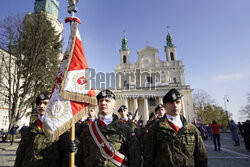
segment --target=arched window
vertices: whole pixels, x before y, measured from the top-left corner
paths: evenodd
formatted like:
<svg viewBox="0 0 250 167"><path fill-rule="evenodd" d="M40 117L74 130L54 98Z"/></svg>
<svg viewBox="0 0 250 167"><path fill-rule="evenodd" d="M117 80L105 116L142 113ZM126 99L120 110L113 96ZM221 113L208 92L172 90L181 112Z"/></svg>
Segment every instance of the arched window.
<svg viewBox="0 0 250 167"><path fill-rule="evenodd" d="M174 60L174 55L172 51L170 54L171 60Z"/></svg>
<svg viewBox="0 0 250 167"><path fill-rule="evenodd" d="M126 56L124 54L123 58L123 62L125 65L126 61Z"/></svg>
<svg viewBox="0 0 250 167"><path fill-rule="evenodd" d="M127 86L127 80L124 80L124 86Z"/></svg>
<svg viewBox="0 0 250 167"><path fill-rule="evenodd" d="M177 83L177 81L175 77L173 79L174 83Z"/></svg>
<svg viewBox="0 0 250 167"><path fill-rule="evenodd" d="M153 82L152 77L147 77L147 82L152 84Z"/></svg>

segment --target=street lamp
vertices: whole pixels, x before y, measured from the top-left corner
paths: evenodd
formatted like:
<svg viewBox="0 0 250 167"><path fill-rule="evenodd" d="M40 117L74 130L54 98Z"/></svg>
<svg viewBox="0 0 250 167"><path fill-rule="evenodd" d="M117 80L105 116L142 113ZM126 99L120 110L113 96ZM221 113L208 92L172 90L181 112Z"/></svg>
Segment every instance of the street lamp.
<svg viewBox="0 0 250 167"><path fill-rule="evenodd" d="M225 95L224 98L224 102L226 115L228 123L228 127L229 125L229 118L227 108L226 103L229 102L229 98L228 95Z"/></svg>

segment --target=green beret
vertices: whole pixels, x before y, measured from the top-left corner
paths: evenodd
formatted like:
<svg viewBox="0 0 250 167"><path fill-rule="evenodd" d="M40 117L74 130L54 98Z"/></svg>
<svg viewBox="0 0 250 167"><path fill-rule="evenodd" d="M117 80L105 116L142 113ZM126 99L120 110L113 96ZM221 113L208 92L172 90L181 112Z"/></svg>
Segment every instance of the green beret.
<svg viewBox="0 0 250 167"><path fill-rule="evenodd" d="M164 105L160 104L155 108L155 111L156 113L158 109L159 111L159 109L164 107L162 106Z"/></svg>
<svg viewBox="0 0 250 167"><path fill-rule="evenodd" d="M177 89L173 89L169 90L169 91L163 98L163 102L164 104L170 101L175 101L181 99L182 95Z"/></svg>
<svg viewBox="0 0 250 167"><path fill-rule="evenodd" d="M36 105L38 106L40 101L42 100L46 100L50 98L50 93L48 92L43 92L39 94L36 99Z"/></svg>
<svg viewBox="0 0 250 167"><path fill-rule="evenodd" d="M124 105L120 106L120 108L118 110L118 112L120 112L125 109L126 109L128 108Z"/></svg>
<svg viewBox="0 0 250 167"><path fill-rule="evenodd" d="M115 94L111 91L109 89L105 89L101 91L100 91L98 95L96 96L98 103L99 101L99 99L104 98L116 99L115 98Z"/></svg>

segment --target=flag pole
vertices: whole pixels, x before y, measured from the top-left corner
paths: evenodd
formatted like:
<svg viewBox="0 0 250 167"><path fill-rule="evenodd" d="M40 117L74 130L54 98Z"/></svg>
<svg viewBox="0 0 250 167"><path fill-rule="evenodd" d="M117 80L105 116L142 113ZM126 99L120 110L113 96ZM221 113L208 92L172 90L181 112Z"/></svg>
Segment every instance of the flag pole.
<svg viewBox="0 0 250 167"><path fill-rule="evenodd" d="M74 167L75 165L75 152L71 152L69 155L69 167ZM75 139L75 125L74 123L70 129L70 135L69 138L70 136L69 140L73 142Z"/></svg>
<svg viewBox="0 0 250 167"><path fill-rule="evenodd" d="M77 13L77 9L75 4L78 3L79 0L68 0L69 5L68 8L68 13L72 15L72 18L76 17L75 16L76 11ZM69 152L69 167L75 167L75 152L71 152L70 154ZM70 133L69 140L72 142L74 142L75 138L75 123L73 123L70 129Z"/></svg>

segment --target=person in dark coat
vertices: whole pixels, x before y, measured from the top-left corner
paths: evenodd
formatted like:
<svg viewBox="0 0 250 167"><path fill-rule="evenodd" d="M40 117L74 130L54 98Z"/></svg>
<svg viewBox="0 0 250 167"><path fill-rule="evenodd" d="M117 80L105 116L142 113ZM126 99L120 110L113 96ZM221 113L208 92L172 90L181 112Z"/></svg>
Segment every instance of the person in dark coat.
<svg viewBox="0 0 250 167"><path fill-rule="evenodd" d="M245 120L247 121L243 123L242 133L244 137L245 147L250 153L250 120Z"/></svg>
<svg viewBox="0 0 250 167"><path fill-rule="evenodd" d="M15 139L17 131L17 130L19 127L19 126L14 124L10 130L9 135L10 133L10 145L13 145L14 141L15 143Z"/></svg>
<svg viewBox="0 0 250 167"><path fill-rule="evenodd" d="M29 127L25 125L27 124L23 124L22 128L20 130L21 135L25 134L24 133L28 128Z"/></svg>
<svg viewBox="0 0 250 167"><path fill-rule="evenodd" d="M230 128L232 136L232 140L233 139L235 143L234 146L240 146L240 144L238 134L238 128L234 121L232 119L230 122Z"/></svg>
<svg viewBox="0 0 250 167"><path fill-rule="evenodd" d="M241 122L238 122L238 126L239 130L241 136L243 136L243 132L242 134L243 128L243 124L242 126Z"/></svg>
<svg viewBox="0 0 250 167"><path fill-rule="evenodd" d="M4 129L1 129L0 134L2 141L2 142L6 142L7 136L5 132L4 133Z"/></svg>

